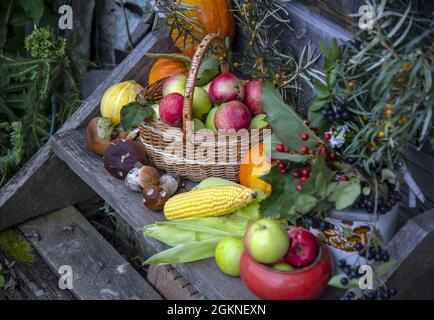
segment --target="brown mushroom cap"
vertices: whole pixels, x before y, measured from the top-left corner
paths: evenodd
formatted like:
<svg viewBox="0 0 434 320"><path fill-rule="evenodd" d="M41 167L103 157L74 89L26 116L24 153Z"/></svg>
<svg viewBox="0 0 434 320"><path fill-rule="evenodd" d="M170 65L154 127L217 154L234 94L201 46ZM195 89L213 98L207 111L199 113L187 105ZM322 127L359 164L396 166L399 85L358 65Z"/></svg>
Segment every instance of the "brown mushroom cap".
<svg viewBox="0 0 434 320"><path fill-rule="evenodd" d="M110 144L111 139L110 138L110 120L106 118L98 117L94 117L88 124L86 128L86 133L85 135L87 147L98 155L102 156Z"/></svg>
<svg viewBox="0 0 434 320"><path fill-rule="evenodd" d="M145 206L151 210L157 212L162 211L166 202L170 197L167 191L160 186L156 185L148 185L144 188L143 193L143 201Z"/></svg>
<svg viewBox="0 0 434 320"><path fill-rule="evenodd" d="M143 147L142 149L139 144L133 141L122 139L117 139L112 141L107 149L104 154L103 160L105 168L109 173L115 177L120 179L124 179L130 170L134 168L137 163L146 164L147 160L146 154Z"/></svg>
<svg viewBox="0 0 434 320"><path fill-rule="evenodd" d="M143 188L144 188L148 185L158 185L159 183L159 178L160 176L158 170L153 167L147 166L143 166L140 170L138 180L139 185Z"/></svg>

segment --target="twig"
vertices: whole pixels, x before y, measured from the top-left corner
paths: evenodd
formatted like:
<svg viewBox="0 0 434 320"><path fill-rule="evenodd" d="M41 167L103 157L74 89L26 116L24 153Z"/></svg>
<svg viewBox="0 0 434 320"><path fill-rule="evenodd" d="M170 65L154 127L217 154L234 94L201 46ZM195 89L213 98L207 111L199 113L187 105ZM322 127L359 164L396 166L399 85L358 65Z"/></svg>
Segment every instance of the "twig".
<svg viewBox="0 0 434 320"><path fill-rule="evenodd" d="M131 49L134 47L132 37L130 31L128 18L126 10L124 4L123 0L119 0L123 13L126 26L127 31L128 39Z"/></svg>

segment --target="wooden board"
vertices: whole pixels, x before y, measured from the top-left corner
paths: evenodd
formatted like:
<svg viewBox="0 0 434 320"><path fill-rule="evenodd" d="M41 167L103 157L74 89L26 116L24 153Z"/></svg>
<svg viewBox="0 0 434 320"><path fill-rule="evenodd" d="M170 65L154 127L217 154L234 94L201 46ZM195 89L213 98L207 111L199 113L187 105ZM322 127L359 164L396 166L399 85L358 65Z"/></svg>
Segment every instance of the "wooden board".
<svg viewBox="0 0 434 320"><path fill-rule="evenodd" d="M73 287L71 291L77 299L101 300L114 299L118 300L127 299L162 299L159 295L132 267L121 255L114 250L111 246L90 224L74 207L69 207L54 213L37 218L19 226L21 230L51 269L53 273L58 275L59 268L64 265L71 266L73 274Z"/></svg>
<svg viewBox="0 0 434 320"><path fill-rule="evenodd" d="M69 291L60 289L58 285L58 279L44 262L38 254L34 254L34 258L31 264L16 263L13 268L13 270L17 284L16 291L17 289L26 300L75 300L75 298Z"/></svg>
<svg viewBox="0 0 434 320"><path fill-rule="evenodd" d="M36 153L29 161L0 191L0 230L22 222L39 215L54 211L81 200L92 197L96 194L60 160L52 153L48 146L45 146Z"/></svg>
<svg viewBox="0 0 434 320"><path fill-rule="evenodd" d="M382 278L389 286L398 288L398 293L395 299L434 299L434 257L432 249L434 245L434 209L432 209L408 221L406 225L402 228L388 244L387 249L392 259L396 261L395 266L388 271Z"/></svg>

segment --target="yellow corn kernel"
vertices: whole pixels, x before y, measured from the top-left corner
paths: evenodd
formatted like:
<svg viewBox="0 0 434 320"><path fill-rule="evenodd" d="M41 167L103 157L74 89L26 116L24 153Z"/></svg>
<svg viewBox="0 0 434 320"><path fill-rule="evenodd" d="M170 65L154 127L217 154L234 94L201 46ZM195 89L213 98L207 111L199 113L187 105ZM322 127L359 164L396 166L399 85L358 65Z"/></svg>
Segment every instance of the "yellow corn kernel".
<svg viewBox="0 0 434 320"><path fill-rule="evenodd" d="M183 193L174 196L167 201L164 207L164 214L167 220L171 220L194 217L212 217L224 215L231 213L238 209L245 207L256 199L257 193L253 190L240 185L235 185L233 186L221 186L202 189L198 189Z"/></svg>

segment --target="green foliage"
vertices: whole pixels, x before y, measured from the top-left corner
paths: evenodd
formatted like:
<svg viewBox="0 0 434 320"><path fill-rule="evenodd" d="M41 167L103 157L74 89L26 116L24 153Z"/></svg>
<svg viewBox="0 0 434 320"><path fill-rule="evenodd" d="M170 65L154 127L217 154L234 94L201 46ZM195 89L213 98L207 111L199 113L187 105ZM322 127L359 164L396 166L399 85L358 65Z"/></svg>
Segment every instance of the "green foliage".
<svg viewBox="0 0 434 320"><path fill-rule="evenodd" d="M51 28L41 28L34 31L26 40L26 46L32 51L32 55L37 58L24 58L18 55L0 51L0 140L2 144L0 148L0 162L1 174L0 187L11 177L21 164L34 154L49 138L52 124L58 127L72 114L81 103L80 92L67 56L68 50L65 39L56 35ZM52 111L53 107L50 100L51 96L57 96L58 109L53 118Z"/></svg>
<svg viewBox="0 0 434 320"><path fill-rule="evenodd" d="M350 131L342 151L342 156L351 156L359 159L367 172L374 163L385 166L393 170L394 162L403 160L404 146L409 142L422 144L425 140L432 141L432 131L434 96L432 82L434 70L434 45L432 40L434 36L434 19L423 18L423 14L413 11L409 2L377 0L372 2L376 15L373 30L362 30L357 33L354 41L345 43L341 51L335 41L331 48L322 43L321 48L326 59L324 66L327 81L315 84L316 101L310 106L309 119L313 124L322 128L330 128L332 124L327 122L321 115L321 108L328 102L337 102L348 101L350 110L354 117L349 123Z"/></svg>
<svg viewBox="0 0 434 320"><path fill-rule="evenodd" d="M5 138L10 137L9 143L2 141L1 148L2 152L0 153L5 155L0 157L0 173L1 175L0 186L3 185L3 179L11 175L18 167L21 162L23 156L24 148L24 140L22 124L21 122L12 122L10 127L11 133L5 134L2 136Z"/></svg>
<svg viewBox="0 0 434 320"><path fill-rule="evenodd" d="M269 123L273 130L273 134L278 138L280 142L294 150L298 151L303 146L313 147L315 145L319 143L323 144L322 140L311 131L302 118L294 109L293 107L288 105L283 101L282 97L270 81L264 81L262 91L262 106L267 115ZM299 136L304 133L309 135L309 141L300 141Z"/></svg>
<svg viewBox="0 0 434 320"><path fill-rule="evenodd" d="M154 114L154 110L149 106L143 106L136 102L131 102L123 107L121 110L121 124L124 130L128 132L132 130L133 127L137 126L145 119L151 118Z"/></svg>
<svg viewBox="0 0 434 320"><path fill-rule="evenodd" d="M68 64L69 62L66 52L67 43L66 39L62 37L58 37L54 32L52 28L39 28L34 31L30 36L25 39L25 47L30 53L33 58L38 59L43 59L58 60L64 64Z"/></svg>
<svg viewBox="0 0 434 320"><path fill-rule="evenodd" d="M24 237L17 232L13 230L7 230L0 233L0 247L4 250L14 259L18 262L29 264L33 262L34 259L32 246L30 244Z"/></svg>
<svg viewBox="0 0 434 320"><path fill-rule="evenodd" d="M298 106L298 99L302 82L311 85L311 78L318 78L321 73L313 68L320 56L312 48L310 43L305 46L298 57L294 55L292 47L282 41L282 28L293 31L287 10L277 1L261 0L248 1L240 0L232 1L234 7L237 23L247 37L248 45L245 51L233 58L236 60L235 66L239 67L240 71L247 75L262 79L266 79L273 82L279 90L285 101L291 101L294 105Z"/></svg>

